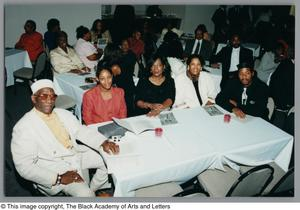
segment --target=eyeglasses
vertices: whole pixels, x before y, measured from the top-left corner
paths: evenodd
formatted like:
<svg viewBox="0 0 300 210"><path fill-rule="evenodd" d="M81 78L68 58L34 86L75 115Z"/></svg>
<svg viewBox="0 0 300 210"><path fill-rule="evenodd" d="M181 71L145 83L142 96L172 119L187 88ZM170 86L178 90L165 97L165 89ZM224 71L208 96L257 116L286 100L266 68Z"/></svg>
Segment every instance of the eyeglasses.
<svg viewBox="0 0 300 210"><path fill-rule="evenodd" d="M40 98L40 99L44 101L48 99L49 98L51 99L49 100L54 100L58 97L57 96L56 94L42 94L38 95L35 95L35 96Z"/></svg>

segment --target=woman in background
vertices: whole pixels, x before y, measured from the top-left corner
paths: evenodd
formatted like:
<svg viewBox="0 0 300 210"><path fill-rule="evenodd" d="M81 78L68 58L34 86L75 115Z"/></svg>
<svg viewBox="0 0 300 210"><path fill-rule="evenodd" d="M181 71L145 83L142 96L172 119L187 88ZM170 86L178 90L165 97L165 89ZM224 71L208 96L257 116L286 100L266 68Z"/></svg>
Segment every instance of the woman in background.
<svg viewBox="0 0 300 210"><path fill-rule="evenodd" d="M98 85L84 93L83 100L82 110L83 120L86 125L108 121L112 120L113 117L118 118L127 118L127 112L126 105L124 97L124 90L116 87L112 87L113 74L109 68L105 66L100 66L97 70L96 74Z"/></svg>
<svg viewBox="0 0 300 210"><path fill-rule="evenodd" d="M90 29L91 35L91 42L94 44L101 44L97 42L99 41L97 40L101 39L105 39L106 40L106 44L109 43L113 42L112 41L110 33L108 30L104 30L104 28L102 20L98 19L96 19L93 23L91 30Z"/></svg>
<svg viewBox="0 0 300 210"><path fill-rule="evenodd" d="M165 109L170 108L174 102L175 96L175 86L173 78L170 77L169 70L167 67L167 62L164 58L159 56L155 56L154 58L149 60L148 66L150 71L150 76L139 80L136 90L136 96L137 114L147 114L147 116L155 116L159 115L159 113Z"/></svg>

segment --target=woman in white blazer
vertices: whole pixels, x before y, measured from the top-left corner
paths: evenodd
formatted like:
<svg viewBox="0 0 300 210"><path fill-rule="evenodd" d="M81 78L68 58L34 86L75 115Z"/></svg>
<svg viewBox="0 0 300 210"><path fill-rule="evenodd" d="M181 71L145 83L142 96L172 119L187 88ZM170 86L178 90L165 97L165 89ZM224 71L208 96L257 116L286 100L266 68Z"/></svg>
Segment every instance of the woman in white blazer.
<svg viewBox="0 0 300 210"><path fill-rule="evenodd" d="M187 71L179 75L175 79L176 95L175 102L172 108L190 108L198 106L202 106L211 105L215 103L215 98L217 94L214 83L211 77L208 72L202 71L202 68L204 64L203 58L198 55L194 54L187 59Z"/></svg>

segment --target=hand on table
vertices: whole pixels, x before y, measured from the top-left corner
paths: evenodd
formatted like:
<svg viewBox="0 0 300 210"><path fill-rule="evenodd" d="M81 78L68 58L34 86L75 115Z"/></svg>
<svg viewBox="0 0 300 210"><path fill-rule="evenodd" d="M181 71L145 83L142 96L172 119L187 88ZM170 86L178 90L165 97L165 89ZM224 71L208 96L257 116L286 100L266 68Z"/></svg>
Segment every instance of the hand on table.
<svg viewBox="0 0 300 210"><path fill-rule="evenodd" d="M111 142L107 140L103 142L101 146L102 146L104 151L109 154L118 154L120 149L119 150L119 145L118 145L113 142Z"/></svg>
<svg viewBox="0 0 300 210"><path fill-rule="evenodd" d="M232 109L232 112L239 118L243 119L247 116L246 115L241 109L235 107L235 108Z"/></svg>
<svg viewBox="0 0 300 210"><path fill-rule="evenodd" d="M152 110L150 111L146 114L148 117L154 117L160 114L160 110Z"/></svg>

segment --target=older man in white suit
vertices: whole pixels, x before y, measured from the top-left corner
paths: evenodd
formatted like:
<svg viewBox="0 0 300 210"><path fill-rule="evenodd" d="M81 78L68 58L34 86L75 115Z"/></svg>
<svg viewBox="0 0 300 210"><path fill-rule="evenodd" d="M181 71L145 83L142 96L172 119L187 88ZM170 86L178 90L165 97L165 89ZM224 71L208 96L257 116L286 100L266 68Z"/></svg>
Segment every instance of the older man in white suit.
<svg viewBox="0 0 300 210"><path fill-rule="evenodd" d="M175 78L175 82L176 94L175 100L173 108L190 108L198 106L202 106L211 105L215 103L215 98L217 94L214 83L211 77L208 72L202 71L202 66L204 65L204 61L202 57L198 55L194 54L187 59L187 71L182 73Z"/></svg>
<svg viewBox="0 0 300 210"><path fill-rule="evenodd" d="M34 105L34 108L23 116L14 127L12 136L11 149L15 166L19 174L24 178L33 182L42 193L49 195L54 195L61 192L71 196L82 197L91 197L95 196L95 191L105 184L108 180L106 168L101 157L93 150L85 146L76 144L77 139L97 150L102 146L104 151L115 154L119 152L119 146L111 142L107 141L105 137L96 131L80 124L78 120L69 112L62 109L54 108L56 96L52 81L44 79L34 82L31 87L33 94L31 98ZM90 168L98 168L90 183L83 177L83 170Z"/></svg>

